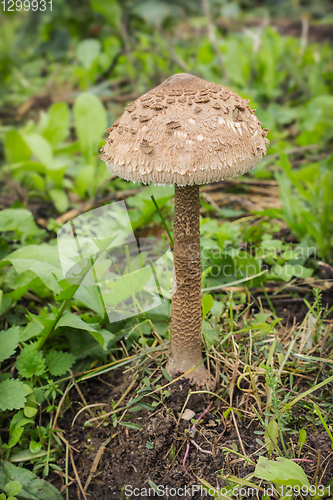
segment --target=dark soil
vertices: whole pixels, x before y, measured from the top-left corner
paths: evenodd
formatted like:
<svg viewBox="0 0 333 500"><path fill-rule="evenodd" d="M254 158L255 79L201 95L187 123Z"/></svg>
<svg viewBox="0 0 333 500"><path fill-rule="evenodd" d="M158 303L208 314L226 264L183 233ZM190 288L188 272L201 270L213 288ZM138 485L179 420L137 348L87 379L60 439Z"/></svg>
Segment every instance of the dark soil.
<svg viewBox="0 0 333 500"><path fill-rule="evenodd" d="M187 382L173 386L171 394L153 411L143 410L126 414L126 420L141 425L141 430L135 430L119 425L114 428L109 420L97 420L98 427L87 427L83 424L92 417L86 411L79 414L72 428L72 421L83 404L72 401L82 399L74 389L71 395L72 404L58 421L58 425L64 432L64 436L74 448L73 454L76 467L83 489L91 470L95 470L86 492L88 500L102 500L136 498L142 499L153 497L165 499L174 498L195 500L204 497L204 491L195 491L194 485L200 485L199 478L205 480L213 486L222 488L226 484L220 476L224 474L231 474L241 478L254 471L254 467L234 454L223 451L223 446L242 453L241 442L248 457L256 463L262 449L255 438L263 438L253 433L260 428L255 420L237 418L238 436L230 413L226 425L216 421L229 406L219 400L214 400L211 408L199 425L194 440L205 450L212 450L217 439L215 455L203 453L191 445L185 468L194 479L185 475L182 465L188 439L187 431L192 424L182 419L177 427L178 417L190 388ZM330 440L322 426L318 432L311 425L307 427L307 439L300 456L314 462L300 462L311 483L317 468L318 456L320 456L320 468L317 475L320 484L326 485L333 476L333 456ZM130 383L130 372L124 374L120 368L99 380L96 378L80 385L88 404L117 402ZM195 420L201 415L210 402L203 394L190 396L187 407L195 412ZM234 395L234 403L245 416L252 403L237 390ZM82 499L77 481L74 480L69 489L69 500ZM289 446L291 438L296 458L298 453L297 434L285 436ZM298 427L304 416L301 409L288 424L291 429L296 422ZM60 490L63 485L63 481L54 473L53 482ZM69 477L75 479L74 471L69 462ZM161 495L154 494L153 484L159 486ZM102 455L98 458L100 447L108 440ZM101 408L107 412L112 410L111 405ZM91 408L97 415L101 414L99 408ZM58 464L65 469L64 457ZM152 404L153 399L148 397L144 401ZM127 398L120 405L126 404Z"/></svg>

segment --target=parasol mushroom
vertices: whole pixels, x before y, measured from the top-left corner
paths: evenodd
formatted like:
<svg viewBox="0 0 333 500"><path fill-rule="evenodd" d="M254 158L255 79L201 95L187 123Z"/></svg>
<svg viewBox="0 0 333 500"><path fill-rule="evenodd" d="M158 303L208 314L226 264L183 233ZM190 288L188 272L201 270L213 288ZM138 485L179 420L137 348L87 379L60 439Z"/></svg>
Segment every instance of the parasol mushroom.
<svg viewBox="0 0 333 500"><path fill-rule="evenodd" d="M200 212L199 185L241 175L255 167L266 153L267 129L262 129L261 124L245 100L227 88L188 74L176 74L126 107L122 116L107 130L109 136L102 150L104 154L103 158L110 172L128 180L161 185L170 184L175 186L174 239L174 292L172 300L171 345L167 370L173 378L192 369L186 376L199 387L208 383L207 371L202 361L201 342L201 270L199 216Z"/></svg>

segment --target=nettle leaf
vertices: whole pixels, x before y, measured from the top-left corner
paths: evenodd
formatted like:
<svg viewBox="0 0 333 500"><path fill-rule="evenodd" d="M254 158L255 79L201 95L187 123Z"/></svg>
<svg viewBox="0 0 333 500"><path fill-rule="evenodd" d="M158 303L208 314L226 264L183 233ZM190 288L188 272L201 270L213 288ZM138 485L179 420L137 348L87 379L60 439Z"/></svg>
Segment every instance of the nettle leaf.
<svg viewBox="0 0 333 500"><path fill-rule="evenodd" d="M18 358L16 363L16 367L19 373L22 377L29 378L33 377L34 375L39 376L43 374L46 370L44 357L42 353L36 350L35 345L28 345L23 348Z"/></svg>
<svg viewBox="0 0 333 500"><path fill-rule="evenodd" d="M0 333L0 343L1 347L0 356L0 363L14 354L19 341L20 333L20 327L16 326L8 329L7 331L2 330Z"/></svg>
<svg viewBox="0 0 333 500"><path fill-rule="evenodd" d="M19 409L23 407L26 401L26 393L25 384L19 380L10 378L5 380L0 383L0 407L1 411ZM1 489L1 483L0 486Z"/></svg>
<svg viewBox="0 0 333 500"><path fill-rule="evenodd" d="M14 481L18 481L23 488L16 495L17 500L62 500L62 496L58 490L51 484L39 478L33 473L23 468L14 466L11 462L0 460L0 489L7 491L6 490L6 486Z"/></svg>
<svg viewBox="0 0 333 500"><path fill-rule="evenodd" d="M58 376L65 374L72 366L75 362L75 358L72 354L67 352L59 351L54 350L47 354L45 359L47 367L51 375Z"/></svg>

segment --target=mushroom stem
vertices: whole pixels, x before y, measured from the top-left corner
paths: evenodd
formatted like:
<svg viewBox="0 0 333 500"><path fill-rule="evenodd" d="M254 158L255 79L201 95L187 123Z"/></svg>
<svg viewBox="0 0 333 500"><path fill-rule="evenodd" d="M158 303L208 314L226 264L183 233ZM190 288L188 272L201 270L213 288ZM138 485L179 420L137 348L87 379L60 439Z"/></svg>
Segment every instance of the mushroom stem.
<svg viewBox="0 0 333 500"><path fill-rule="evenodd" d="M170 354L167 369L172 378L187 371L202 362L201 339L202 312L201 305L201 269L200 246L200 230L199 221L200 209L199 186L181 186L175 185L175 194L174 235L174 285L172 304L171 335L171 343ZM208 373L203 363L186 376L198 386L204 386L208 381Z"/></svg>

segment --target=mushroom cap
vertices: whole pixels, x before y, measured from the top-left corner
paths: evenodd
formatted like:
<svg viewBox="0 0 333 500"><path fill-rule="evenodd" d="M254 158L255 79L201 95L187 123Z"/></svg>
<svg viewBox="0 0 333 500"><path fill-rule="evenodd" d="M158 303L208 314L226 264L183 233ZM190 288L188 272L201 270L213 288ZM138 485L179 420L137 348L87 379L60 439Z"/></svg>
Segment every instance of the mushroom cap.
<svg viewBox="0 0 333 500"><path fill-rule="evenodd" d="M266 153L265 144L269 142L266 138L268 129L262 129L260 122L245 100L229 89L220 85L208 82L192 75L180 73L173 76L126 107L121 117L106 131L110 134L102 150L104 154L102 158L111 172L125 179L144 183L190 185L208 183L240 175L254 168Z"/></svg>

